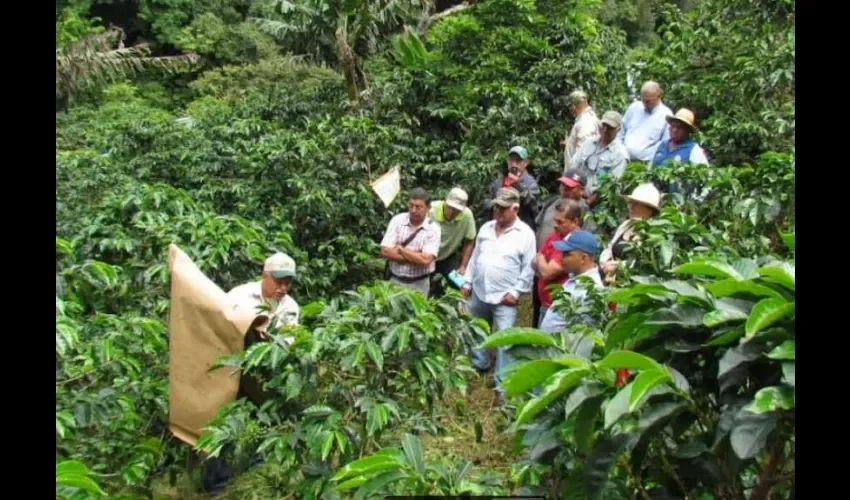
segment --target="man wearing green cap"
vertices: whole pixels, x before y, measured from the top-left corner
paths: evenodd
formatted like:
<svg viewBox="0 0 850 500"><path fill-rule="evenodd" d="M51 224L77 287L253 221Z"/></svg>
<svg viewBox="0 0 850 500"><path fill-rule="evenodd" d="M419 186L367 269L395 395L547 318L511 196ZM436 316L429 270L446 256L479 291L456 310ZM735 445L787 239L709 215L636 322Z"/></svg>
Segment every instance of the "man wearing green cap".
<svg viewBox="0 0 850 500"><path fill-rule="evenodd" d="M514 188L520 195L519 218L533 230L538 211L538 197L541 191L535 178L527 172L529 162L527 149L522 146L515 146L510 149L506 163L507 169L503 176L496 179L491 183L489 191L491 200L484 203L488 215L484 220L491 220L492 200L496 198L497 192L502 188Z"/></svg>
<svg viewBox="0 0 850 500"><path fill-rule="evenodd" d="M260 312L264 307L269 310L261 313L277 320L279 325L297 325L299 321L300 309L298 304L289 294L291 283L296 275L296 266L294 260L286 254L278 252L271 256L265 261L261 280L241 285L228 292L228 296L235 300L236 306L245 308ZM286 341L292 341L288 337Z"/></svg>
<svg viewBox="0 0 850 500"><path fill-rule="evenodd" d="M574 162L576 154L580 151L583 145L587 140L595 138L597 135L599 121L594 111L588 101L588 95L583 91L579 90L575 90L568 96L568 111L575 119L574 125L569 133L561 143L564 148L564 172L574 167Z"/></svg>
<svg viewBox="0 0 850 500"><path fill-rule="evenodd" d="M258 317L245 336L244 349L248 349L253 344L268 339L267 330L274 319L279 326L298 325L300 310L298 304L289 294L292 281L296 276L296 265L294 260L286 254L278 252L266 259L263 268L262 278L233 288L227 295L233 300L233 307L256 313ZM273 397L273 393L264 389L262 380L270 378L274 375L265 369L258 372L245 374L240 377L237 399L246 398L259 407ZM220 457L211 457L204 461L202 483L205 491L213 493L221 490L233 476L234 472L230 464ZM293 337L283 337L284 342L289 343L293 341ZM262 461L261 456L255 456L254 465ZM228 443L227 448L234 446Z"/></svg>

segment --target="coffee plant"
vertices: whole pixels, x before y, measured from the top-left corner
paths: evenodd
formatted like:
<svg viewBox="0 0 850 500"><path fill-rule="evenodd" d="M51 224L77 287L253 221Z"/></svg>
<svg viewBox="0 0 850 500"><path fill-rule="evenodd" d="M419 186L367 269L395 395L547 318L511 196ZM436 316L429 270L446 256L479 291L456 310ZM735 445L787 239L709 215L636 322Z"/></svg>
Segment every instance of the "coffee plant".
<svg viewBox="0 0 850 500"><path fill-rule="evenodd" d="M544 390L519 406L514 424L531 460L554 466L560 481L549 494L574 498L594 497L604 490L649 498L659 495L691 498L706 494L721 498L768 498L778 492L788 493L793 487L794 468L795 346L795 267L793 262L772 259L726 261L716 257L690 261L670 271L681 279L635 278L636 283L609 293L605 299L617 305L617 313L611 317L599 291L590 290L580 307L567 303L561 308L588 322L575 321L562 333L554 336L528 329L509 329L490 336L482 346L513 346L522 359L504 384L509 395L520 395L539 385Z"/></svg>

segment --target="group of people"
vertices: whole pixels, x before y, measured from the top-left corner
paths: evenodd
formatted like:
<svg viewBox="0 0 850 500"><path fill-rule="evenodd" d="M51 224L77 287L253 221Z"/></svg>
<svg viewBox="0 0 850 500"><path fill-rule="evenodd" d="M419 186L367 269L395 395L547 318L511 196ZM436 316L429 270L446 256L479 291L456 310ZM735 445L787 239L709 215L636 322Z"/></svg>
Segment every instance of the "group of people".
<svg viewBox="0 0 850 500"><path fill-rule="evenodd" d="M411 190L408 211L392 217L381 243L381 255L388 261L386 279L427 295L441 292L445 282L462 290L471 316L489 321L494 332L515 326L517 318L517 306L521 295L531 293L534 300L534 324L543 331L558 332L568 324L563 315L553 308L552 288L559 286L575 297L585 292L578 284L583 277L599 287L615 282L617 264L627 243L632 237L635 220L651 218L660 212L661 192L651 183L640 185L627 197L629 217L621 223L606 246L601 247L592 223L584 220L587 213L599 205L597 186L606 175L621 177L629 161L644 161L651 167L669 162L708 164L706 153L690 137L695 128L694 114L686 108L674 113L661 101L661 87L655 81L643 84L640 99L628 107L624 115L608 110L598 119L584 91L576 91L569 95L569 109L576 121L563 142L565 168L558 182L561 193L541 203L538 182L528 170L530 156L524 146L513 146L508 152L504 170L489 186L489 198L484 204L485 222L478 228L465 191L455 186L444 200L431 203L429 193L421 187ZM496 349L494 378L497 400L504 401L502 381L512 360L509 348ZM472 351L473 366L481 372L489 371L494 361L487 350Z"/></svg>
<svg viewBox="0 0 850 500"><path fill-rule="evenodd" d="M654 81L642 85L641 99L629 106L624 115L608 110L598 119L584 91L576 91L569 95L569 109L576 121L563 142L565 170L558 180L560 193L541 203L538 182L528 170L529 154L525 147L515 146L508 151L504 171L489 185L489 198L484 204L486 221L478 227L467 192L455 186L444 199L432 203L428 191L417 187L409 192L408 210L392 217L381 242L381 256L386 260L385 279L428 296L441 295L446 284L458 288L466 299L471 316L489 321L494 332L515 326L519 298L531 292L534 304L534 324L546 332L562 331L567 319L553 308L552 288L560 286L570 295L583 293L577 282L583 277L600 286L613 283L625 245L632 237L634 220L651 218L660 211L661 193L653 184L641 184L627 197L629 216L616 230L607 245L602 248L591 224L584 216L598 205L597 185L604 176L621 177L629 161L643 161L652 166L671 161L708 164L704 150L689 137L696 127L693 112L682 108L674 115L661 99L661 87ZM298 304L287 294L295 272L295 261L282 253L267 259L262 280L233 289L229 294L245 307L270 306L272 315L285 324L298 324ZM509 349L501 348L496 351L494 379L498 398L503 400L501 384L506 368L512 361ZM493 363L489 351L477 350L471 353L475 368L486 373Z"/></svg>
<svg viewBox="0 0 850 500"><path fill-rule="evenodd" d="M601 247L592 224L584 222L585 215L598 205L597 185L604 176L622 177L628 161L643 161L654 167L670 161L708 164L705 152L690 137L696 126L693 112L682 108L675 115L661 100L661 87L653 81L642 85L641 99L629 106L624 115L608 110L598 119L584 91L576 91L569 95L569 109L576 121L564 140L564 172L558 179L560 193L541 203L538 182L528 171L529 155L521 145L509 149L503 173L492 181L479 230L465 190L455 186L443 200L432 202L426 189L416 188L409 192L408 210L392 217L381 242L381 256L386 260L385 279L428 296L442 294L446 283L461 289L471 315L489 322L494 333L516 325L519 298L531 292L534 300L534 323L543 331L555 333L564 329L568 320L553 307L552 287L563 287L564 292L577 299L587 291L578 283L585 279L597 287L612 283L626 244L632 237L634 220L653 218L660 210L661 194L653 184L642 184L627 197L629 216L616 230L607 245ZM296 275L296 264L290 256L277 252L265 261L261 279L234 288L228 294L235 307L262 310L269 321L258 321L246 337L246 346L264 339L270 324L298 325L300 308L289 292ZM207 490L219 489L232 473L226 463L212 460L205 467L204 482ZM507 347L496 351L494 380L497 402L504 402L502 382L513 359ZM261 405L269 396L255 378L247 376L240 381L239 394ZM490 370L493 360L490 351L476 348L471 354L474 367L482 373Z"/></svg>

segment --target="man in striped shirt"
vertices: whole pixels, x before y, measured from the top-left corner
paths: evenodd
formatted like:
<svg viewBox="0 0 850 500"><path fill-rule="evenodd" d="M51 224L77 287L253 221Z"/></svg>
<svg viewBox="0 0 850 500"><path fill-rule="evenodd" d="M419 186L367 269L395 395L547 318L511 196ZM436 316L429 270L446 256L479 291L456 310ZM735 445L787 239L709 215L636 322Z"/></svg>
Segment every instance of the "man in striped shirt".
<svg viewBox="0 0 850 500"><path fill-rule="evenodd" d="M409 211L394 216L390 222L381 243L381 256L388 260L390 282L418 291L427 297L430 291L430 276L435 270L435 261L440 249L441 232L439 224L429 218L430 194L422 188L415 188L410 192Z"/></svg>

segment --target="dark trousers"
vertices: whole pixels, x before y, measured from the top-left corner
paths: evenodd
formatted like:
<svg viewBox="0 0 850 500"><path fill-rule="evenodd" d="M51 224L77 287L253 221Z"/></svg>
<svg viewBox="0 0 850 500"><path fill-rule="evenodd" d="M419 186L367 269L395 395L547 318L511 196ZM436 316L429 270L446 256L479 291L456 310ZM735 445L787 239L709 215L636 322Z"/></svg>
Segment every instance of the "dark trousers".
<svg viewBox="0 0 850 500"><path fill-rule="evenodd" d="M533 304L533 312L532 325L529 326L536 329L539 324L540 314L542 305L538 293L538 280L539 278L535 276L533 280L532 292Z"/></svg>
<svg viewBox="0 0 850 500"><path fill-rule="evenodd" d="M435 263L435 271L432 277L430 297L440 297L444 295L445 291L445 285L439 277L443 277L447 282L449 287L456 288L448 279L448 276L451 271L456 270L459 264L460 257L458 253L456 253L443 260L437 260Z"/></svg>

